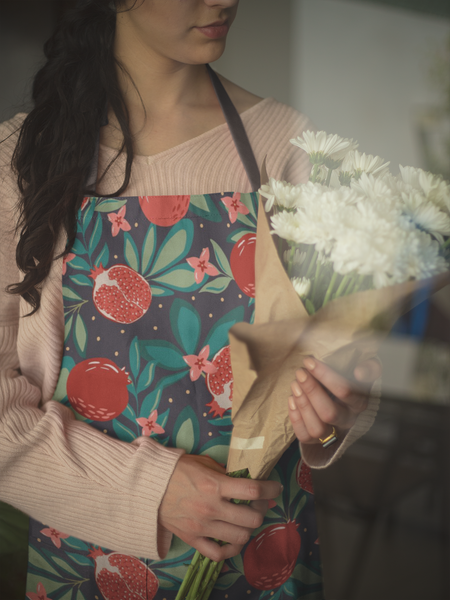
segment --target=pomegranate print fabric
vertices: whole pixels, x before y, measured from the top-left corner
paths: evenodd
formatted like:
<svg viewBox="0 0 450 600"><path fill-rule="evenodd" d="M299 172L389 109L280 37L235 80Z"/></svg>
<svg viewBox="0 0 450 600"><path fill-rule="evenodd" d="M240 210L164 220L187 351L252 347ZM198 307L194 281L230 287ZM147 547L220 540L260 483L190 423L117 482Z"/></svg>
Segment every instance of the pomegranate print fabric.
<svg viewBox="0 0 450 600"><path fill-rule="evenodd" d="M64 262L63 289L65 324L65 347L55 399L66 405L76 416L109 436L129 443L140 436L150 436L162 444L183 448L190 453L208 455L225 465L230 437L233 385L228 336L229 327L240 321L252 322L254 307L254 266L257 194L220 194L154 197L86 198L78 214L76 242ZM296 443L287 451L270 476L284 484L284 494L272 503L262 526L257 530L240 555L226 562L210 600L323 598L313 496L309 473L302 463ZM174 600L194 551L175 536L169 555L162 562L140 559L96 546L52 529L53 524L31 521L27 597L54 600Z"/></svg>

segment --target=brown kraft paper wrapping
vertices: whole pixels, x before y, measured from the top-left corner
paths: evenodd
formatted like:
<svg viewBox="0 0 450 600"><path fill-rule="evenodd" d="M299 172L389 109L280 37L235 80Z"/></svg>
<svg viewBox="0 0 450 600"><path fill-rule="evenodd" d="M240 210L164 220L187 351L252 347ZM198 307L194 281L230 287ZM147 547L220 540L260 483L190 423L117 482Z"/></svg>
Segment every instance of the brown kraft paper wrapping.
<svg viewBox="0 0 450 600"><path fill-rule="evenodd" d="M291 393L290 385L295 377L295 371L302 366L304 357L311 355L323 361L350 378L357 363L375 355L381 341L400 314L401 308L417 289L428 286L435 291L450 282L449 273L425 280L408 282L382 289L359 292L330 302L310 317L293 287L278 256L261 199L259 203L255 260L255 324L239 323L230 329L231 362L234 380L232 414L233 429L227 468L228 472L248 468L253 479L266 479L280 457L295 438L289 417L287 399ZM263 166L261 183L268 180Z"/></svg>

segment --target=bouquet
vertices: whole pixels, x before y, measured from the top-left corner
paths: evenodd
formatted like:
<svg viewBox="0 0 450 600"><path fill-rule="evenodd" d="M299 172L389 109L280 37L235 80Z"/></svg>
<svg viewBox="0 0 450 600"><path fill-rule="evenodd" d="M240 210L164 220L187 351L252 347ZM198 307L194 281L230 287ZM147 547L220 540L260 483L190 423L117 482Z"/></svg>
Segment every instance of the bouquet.
<svg viewBox="0 0 450 600"><path fill-rule="evenodd" d="M232 414L233 428L227 469L230 475L265 479L295 437L288 415L287 400L294 374L306 356L315 356L349 377L358 362L376 355L381 335L387 333L407 302L418 288L437 289L449 283L450 247L450 186L441 177L410 167L400 167L400 174L395 177L389 172L389 164L378 157L359 153L355 141L324 133L307 132L291 142L308 153L312 167L310 182L298 185L267 178L263 164L258 219L255 264L255 324L239 323L230 330L230 345L234 384ZM196 553L176 600L207 600L222 567ZM270 212L271 232L265 213Z"/></svg>

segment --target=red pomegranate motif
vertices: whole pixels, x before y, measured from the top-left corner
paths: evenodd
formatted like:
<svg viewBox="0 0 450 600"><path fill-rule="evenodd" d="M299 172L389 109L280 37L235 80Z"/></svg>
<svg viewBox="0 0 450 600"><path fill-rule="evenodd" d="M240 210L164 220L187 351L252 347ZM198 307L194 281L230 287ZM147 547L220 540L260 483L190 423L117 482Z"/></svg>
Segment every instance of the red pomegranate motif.
<svg viewBox="0 0 450 600"><path fill-rule="evenodd" d="M270 590L280 586L288 580L294 570L301 545L301 540L295 521L285 523L275 524L267 527L251 541L245 552L243 562L245 576L249 584L260 590Z"/></svg>
<svg viewBox="0 0 450 600"><path fill-rule="evenodd" d="M230 346L228 345L221 349L214 357L212 363L216 368L215 372L206 374L206 385L213 398L206 406L210 407L210 413L213 413L213 417L220 416L222 418L226 410L230 409L232 405L233 383L230 354Z"/></svg>
<svg viewBox="0 0 450 600"><path fill-rule="evenodd" d="M255 260L256 234L252 233L248 233L241 237L232 249L230 257L230 265L235 280L238 286L248 297L255 297Z"/></svg>
<svg viewBox="0 0 450 600"><path fill-rule="evenodd" d="M138 273L128 266L120 264L105 270L100 263L100 267L92 269L90 276L94 281L93 298L97 310L105 317L117 323L127 324L135 322L146 313L151 303L152 295L149 283Z"/></svg>
<svg viewBox="0 0 450 600"><path fill-rule="evenodd" d="M145 196L139 197L139 202L142 210L149 221L158 226L168 227L172 226L183 218L186 214L189 207L190 199L190 195L176 195L172 196Z"/></svg>
<svg viewBox="0 0 450 600"><path fill-rule="evenodd" d="M296 477L298 484L304 491L314 494L311 468L301 459L297 462L296 473Z"/></svg>
<svg viewBox="0 0 450 600"><path fill-rule="evenodd" d="M95 560L95 579L101 593L105 600L152 600L158 591L159 583L157 578L151 569L134 556L130 556L116 552L106 554L99 548L92 548L88 556Z"/></svg>
<svg viewBox="0 0 450 600"><path fill-rule="evenodd" d="M81 416L97 421L107 421L118 417L125 409L128 404L128 392L127 385L131 383L125 368L121 369L111 360L104 358L90 358L79 363L70 371L67 381L67 393L70 404Z"/></svg>

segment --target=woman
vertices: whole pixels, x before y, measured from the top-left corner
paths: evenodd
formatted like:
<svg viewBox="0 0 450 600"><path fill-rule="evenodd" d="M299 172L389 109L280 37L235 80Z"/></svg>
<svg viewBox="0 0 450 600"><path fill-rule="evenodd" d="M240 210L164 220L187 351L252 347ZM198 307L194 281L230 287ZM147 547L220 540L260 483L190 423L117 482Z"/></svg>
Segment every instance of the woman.
<svg viewBox="0 0 450 600"><path fill-rule="evenodd" d="M35 108L25 120L21 114L1 127L2 250L2 305L1 457L2 499L31 515L27 598L174 598L194 547L215 560L230 559L212 598L321 597L320 570L312 494L299 488L295 474L300 468L298 443L289 450L266 483L231 479L223 475L229 438L232 383L226 332L234 322L252 319L252 246L254 239L256 191L259 185L257 166L268 153L268 170L274 177L297 181L308 179L308 159L289 147L288 140L311 126L305 117L272 99L262 99L215 75L206 65L221 57L239 0L81 0L46 46L47 63L36 77L33 92ZM321 363L314 361L298 372L290 402L291 417L307 463L325 467L370 426L374 413L364 393L353 392L350 384ZM360 366L358 379L372 381L379 375L375 362ZM334 425L339 441L325 450L319 440L329 436ZM251 506L234 506L229 498L252 500ZM222 547L214 539L229 542Z"/></svg>

